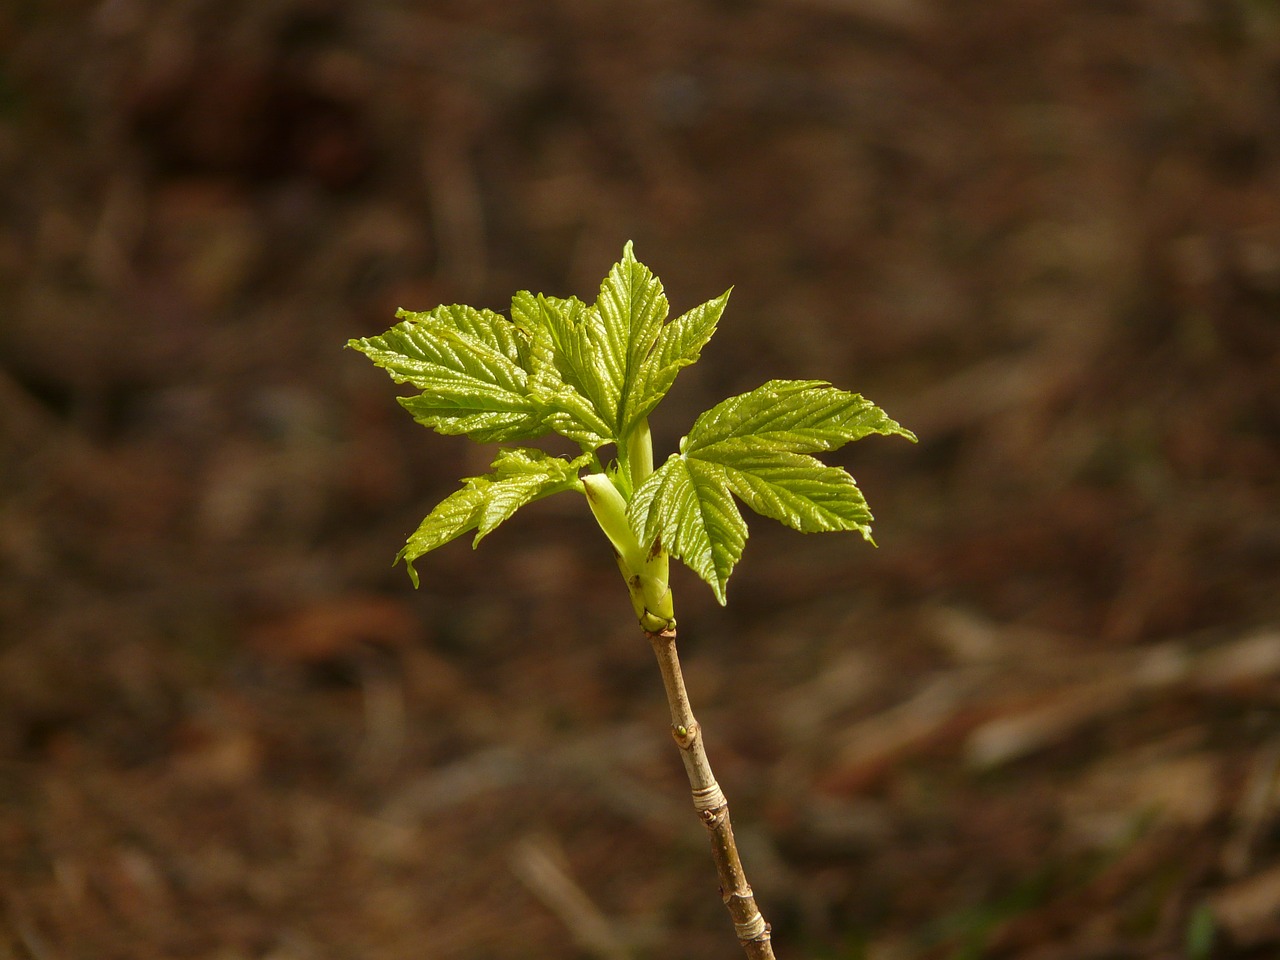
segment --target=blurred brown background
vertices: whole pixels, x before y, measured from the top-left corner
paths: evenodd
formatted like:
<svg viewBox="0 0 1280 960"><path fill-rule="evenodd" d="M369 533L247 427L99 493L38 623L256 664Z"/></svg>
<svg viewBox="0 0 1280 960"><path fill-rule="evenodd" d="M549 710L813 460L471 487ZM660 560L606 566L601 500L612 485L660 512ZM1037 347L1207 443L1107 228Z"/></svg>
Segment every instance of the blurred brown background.
<svg viewBox="0 0 1280 960"><path fill-rule="evenodd" d="M430 2L10 0L0 14L0 959L706 957L738 955L667 725L660 682L603 542L576 497L530 507L473 553L463 541L425 559L418 593L390 558L424 513L493 453L423 431L395 406L393 384L343 343L387 328L395 308L462 301L504 310L516 288L589 298L627 239L665 282L675 313L736 287L719 334L653 418L661 455L707 405L773 377L821 377L868 395L922 437L919 446L874 437L841 452L878 514L876 551L855 536L806 538L759 519L723 610L691 575L675 580L689 683L779 955L861 960L1275 958L1280 944L1280 8L1268 0L587 0Z"/></svg>

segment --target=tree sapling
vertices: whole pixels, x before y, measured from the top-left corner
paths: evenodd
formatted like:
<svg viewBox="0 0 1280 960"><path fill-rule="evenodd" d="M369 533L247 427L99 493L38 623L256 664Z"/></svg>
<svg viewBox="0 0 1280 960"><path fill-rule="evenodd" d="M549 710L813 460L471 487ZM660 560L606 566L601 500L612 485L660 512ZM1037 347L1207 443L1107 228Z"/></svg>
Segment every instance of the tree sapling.
<svg viewBox="0 0 1280 960"><path fill-rule="evenodd" d="M723 606L727 582L744 549L748 530L734 499L801 532L854 530L870 541L871 513L852 476L813 457L872 433L916 438L868 400L819 380L774 380L716 405L698 417L676 451L655 469L648 419L683 367L693 363L715 331L730 292L670 320L662 284L627 245L592 303L520 291L512 299L510 317L464 305L440 306L426 312L397 311L399 322L384 334L348 342L397 380L421 391L398 400L420 423L444 434L464 434L478 441L503 444L488 474L471 478L433 509L399 552L416 587L415 561L429 551L474 530L473 547L522 506L563 490L579 492L610 542L639 623L657 656L670 709L672 733L683 758L696 810L709 832L720 888L739 940L749 958L773 958L770 933L746 880L733 835L726 798L715 780L686 690L676 650L676 623L669 579L669 558L681 560L707 582ZM574 441L582 453L570 459L516 444L555 433Z"/></svg>

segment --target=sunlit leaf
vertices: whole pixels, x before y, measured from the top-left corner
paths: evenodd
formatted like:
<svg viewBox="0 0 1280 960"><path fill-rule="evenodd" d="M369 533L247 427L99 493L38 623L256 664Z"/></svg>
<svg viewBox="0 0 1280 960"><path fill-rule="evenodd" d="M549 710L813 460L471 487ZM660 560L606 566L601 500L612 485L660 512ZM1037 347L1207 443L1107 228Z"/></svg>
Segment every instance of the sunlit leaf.
<svg viewBox="0 0 1280 960"><path fill-rule="evenodd" d="M646 266L635 259L632 245L629 241L624 248L622 259L613 266L601 286L595 305L603 324L604 341L600 346L599 361L614 388L615 398L613 422L620 436L638 402L637 378L644 360L649 355L662 328L668 312L668 303L661 282Z"/></svg>
<svg viewBox="0 0 1280 960"><path fill-rule="evenodd" d="M732 497L722 469L718 465L673 455L635 491L628 512L633 528L643 532L642 542L651 544L657 541L671 555L681 560L711 586L718 600L724 604L726 583L745 547L747 528Z"/></svg>
<svg viewBox="0 0 1280 960"><path fill-rule="evenodd" d="M402 321L380 336L350 341L348 345L366 355L398 382L410 383L422 392L417 396L400 398L400 402L421 423L445 434L466 434L479 441L507 441L534 438L547 432L542 405L530 392L528 368L532 344L527 334L498 314L461 305L441 306L425 313L397 312Z"/></svg>
<svg viewBox="0 0 1280 960"><path fill-rule="evenodd" d="M833 450L870 434L898 434L914 441L914 435L887 416L881 409L859 395L834 388L822 380L772 380L749 392L726 399L698 418L681 448L686 451L703 450L722 444L741 449L763 449L808 453Z"/></svg>
<svg viewBox="0 0 1280 960"><path fill-rule="evenodd" d="M595 449L615 439L617 428L615 414L617 393L614 385L606 377L598 358L599 344L604 335L600 318L594 309L575 298L561 299L521 292L513 299L512 312L520 326L529 331L532 346L530 390L546 411L548 429L574 440L586 449Z"/></svg>
<svg viewBox="0 0 1280 960"><path fill-rule="evenodd" d="M729 297L729 291L668 321L668 303L661 281L640 261L629 241L601 284L594 303L521 291L512 298L510 317L466 306L443 306L424 313L398 312L401 322L382 335L350 342L398 381L415 386L419 394L399 399L418 421L445 434L466 434L479 441L521 441L555 432L577 443L585 455L572 462L522 448L500 452L492 473L471 479L434 509L400 554L409 563L429 550L475 529L477 542L526 503L559 490L583 486L576 473L587 465L618 479L617 490L628 502L628 522L647 548L680 558L708 582L722 604L728 580L743 551L748 532L738 502L801 532L852 530L870 540L871 513L853 478L842 468L825 464L813 456L874 433L916 438L868 400L819 380L773 380L752 391L726 399L698 417L676 453L645 479L652 458L647 418L671 388L680 370L696 361L715 332ZM618 461L602 464L595 451L614 444Z"/></svg>
<svg viewBox="0 0 1280 960"><path fill-rule="evenodd" d="M648 543L658 542L707 581L723 604L727 580L743 549L747 530L734 501L734 495L754 511L804 533L854 530L870 541L872 516L854 479L842 468L825 465L808 453L831 450L871 433L894 433L915 438L863 397L836 389L821 381L775 381L727 400L701 415L674 455L637 490L631 504L633 524Z"/></svg>
<svg viewBox="0 0 1280 960"><path fill-rule="evenodd" d="M723 468L725 481L733 493L756 512L805 533L845 530L857 530L869 541L872 516L852 476L844 468L828 466L810 456L786 452L759 451L731 455L718 461Z"/></svg>
<svg viewBox="0 0 1280 960"><path fill-rule="evenodd" d="M473 547L522 506L557 492L579 486L578 473L591 459L588 454L571 461L533 449L513 448L500 451L492 466L494 472L464 480L463 487L438 504L410 537L396 558L404 560L415 586L419 581L412 563L424 554L472 530L477 530Z"/></svg>
<svg viewBox="0 0 1280 960"><path fill-rule="evenodd" d="M647 417L671 388L680 370L698 360L702 349L714 333L730 294L728 290L721 296L696 307L660 328L652 348L641 361L621 415L624 432L632 430L642 418Z"/></svg>

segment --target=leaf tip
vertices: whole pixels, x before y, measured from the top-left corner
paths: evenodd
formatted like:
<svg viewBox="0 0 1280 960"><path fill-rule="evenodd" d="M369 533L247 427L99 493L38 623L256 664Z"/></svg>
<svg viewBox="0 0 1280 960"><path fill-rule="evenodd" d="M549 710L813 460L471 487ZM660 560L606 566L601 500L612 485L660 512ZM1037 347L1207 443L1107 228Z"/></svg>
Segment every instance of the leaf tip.
<svg viewBox="0 0 1280 960"><path fill-rule="evenodd" d="M420 580L419 575L414 566L414 558L408 557L408 548L407 546L397 553L392 565L393 567L403 560L409 577L415 590L420 588Z"/></svg>

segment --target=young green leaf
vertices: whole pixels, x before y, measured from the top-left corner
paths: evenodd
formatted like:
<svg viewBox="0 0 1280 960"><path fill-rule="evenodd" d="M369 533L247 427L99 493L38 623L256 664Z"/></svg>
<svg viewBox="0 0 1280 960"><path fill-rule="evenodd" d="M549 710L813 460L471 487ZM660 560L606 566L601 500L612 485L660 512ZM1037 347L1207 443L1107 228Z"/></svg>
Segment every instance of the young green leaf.
<svg viewBox="0 0 1280 960"><path fill-rule="evenodd" d="M512 300L512 316L516 323L530 335L532 345L530 391L547 412L547 428L571 439L587 450L594 450L615 439L617 431L615 412L617 392L597 360L597 345L605 336L599 313L576 298L560 299L521 291Z"/></svg>
<svg viewBox="0 0 1280 960"><path fill-rule="evenodd" d="M663 327L669 306L660 281L635 258L630 241L602 284L595 305L588 306L574 298L564 300L520 292L512 302L512 318L532 338L532 390L550 410L550 427L590 449L621 439L642 415L635 412L645 402L650 410L661 396L651 397L652 389L637 391L637 378Z"/></svg>
<svg viewBox="0 0 1280 960"><path fill-rule="evenodd" d="M462 305L440 306L426 313L397 311L401 322L382 335L350 341L348 346L365 354L396 381L410 383L421 391L419 395L398 400L419 422L444 434L467 434L477 441L510 441L535 438L547 433L543 405L530 391L528 370L531 348L529 335L499 314Z"/></svg>
<svg viewBox="0 0 1280 960"><path fill-rule="evenodd" d="M651 349L640 362L621 417L624 433L628 433L647 417L671 388L680 370L698 360L702 349L713 335L729 298L730 290L719 297L695 307L669 323L662 326Z"/></svg>
<svg viewBox="0 0 1280 960"><path fill-rule="evenodd" d="M636 258L630 241L603 281L594 304L521 291L511 301L511 318L461 305L438 307L426 313L397 312L401 322L382 335L349 342L397 380L418 387L419 395L399 399L418 421L444 434L466 434L479 441L521 441L555 431L579 444L585 456L570 462L530 450L504 450L488 475L473 478L434 509L401 552L413 576L412 560L469 530L477 530L477 542L524 503L566 488L585 489L576 472L589 464L599 473L598 448L615 443L618 460L606 468L626 506L626 520L664 571L668 553L682 559L710 584L722 604L729 576L741 556L748 533L736 500L799 531L857 530L870 541L871 514L851 475L811 457L872 433L915 437L867 400L819 381L775 380L723 402L698 417L676 454L654 472L647 418L672 385L681 368L693 363L714 333L729 296L729 291L667 322L668 303L660 280ZM648 577L648 562L633 558L633 573Z"/></svg>
<svg viewBox="0 0 1280 960"><path fill-rule="evenodd" d="M649 354L662 328L668 312L668 303L661 282L647 267L635 259L632 244L629 240L624 247L623 256L602 283L596 304L606 334L597 361L607 370L611 381L616 387L616 405L612 415L620 435L636 406L636 379L643 361Z"/></svg>
<svg viewBox="0 0 1280 960"><path fill-rule="evenodd" d="M493 473L466 479L462 488L439 503L410 537L395 559L404 559L414 585L418 586L418 577L413 565L417 558L471 530L477 530L473 547L523 505L560 491L580 487L578 473L593 459L587 453L571 461L534 449L511 448L500 451L492 465Z"/></svg>
<svg viewBox="0 0 1280 960"><path fill-rule="evenodd" d="M586 305L574 298L561 299L520 292L512 299L512 321L532 339L530 391L547 409L548 426L589 450L628 437L670 389L680 369L696 361L721 316L729 293L694 308L667 324L668 303L660 280L635 257L630 243L602 283L595 305Z"/></svg>
<svg viewBox="0 0 1280 960"><path fill-rule="evenodd" d="M873 433L900 435L914 441L916 437L887 416L881 409L859 395L838 389L821 380L772 380L749 392L729 398L698 417L681 446L682 453L703 450L723 444L738 449L765 449L803 453L831 451Z"/></svg>
<svg viewBox="0 0 1280 960"><path fill-rule="evenodd" d="M660 543L669 554L682 560L711 586L718 600L724 604L727 580L742 554L747 537L747 528L731 496L720 465L674 454L636 490L629 505L628 516L633 528L643 532L642 544Z"/></svg>
<svg viewBox="0 0 1280 960"><path fill-rule="evenodd" d="M827 466L807 453L834 449L871 433L898 434L914 440L914 436L861 396L836 389L822 381L774 380L748 393L727 399L699 417L680 445L681 452L669 458L635 493L630 504L630 519L647 544L657 541L707 581L723 605L727 581L745 546L746 527L734 501L734 494L755 511L802 532L857 530L870 542L871 513L853 478L842 468Z"/></svg>
<svg viewBox="0 0 1280 960"><path fill-rule="evenodd" d="M870 524L873 518L855 481L843 468L827 466L813 457L801 454L762 451L753 453L732 453L721 460L725 481L734 494L756 512L804 533L844 530L857 530L866 540L871 541Z"/></svg>

